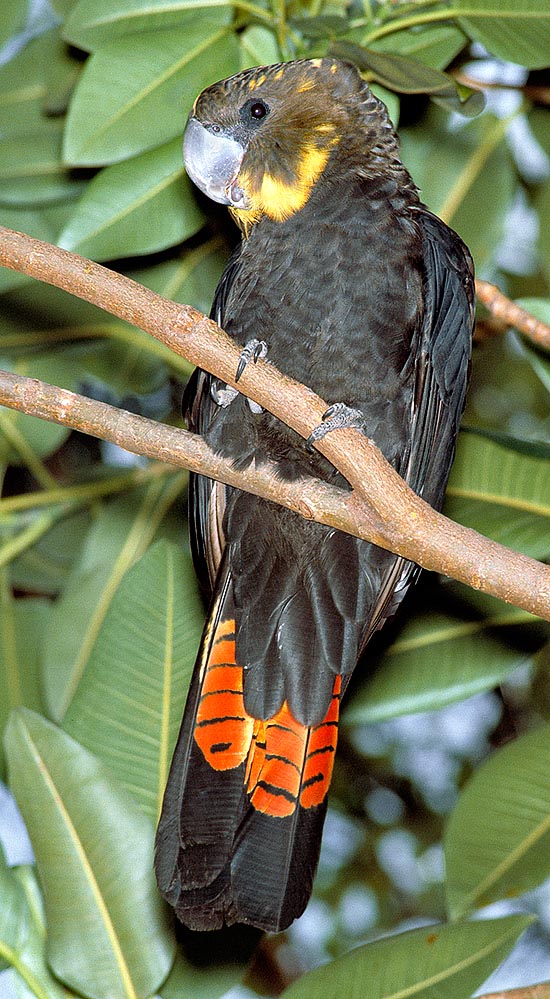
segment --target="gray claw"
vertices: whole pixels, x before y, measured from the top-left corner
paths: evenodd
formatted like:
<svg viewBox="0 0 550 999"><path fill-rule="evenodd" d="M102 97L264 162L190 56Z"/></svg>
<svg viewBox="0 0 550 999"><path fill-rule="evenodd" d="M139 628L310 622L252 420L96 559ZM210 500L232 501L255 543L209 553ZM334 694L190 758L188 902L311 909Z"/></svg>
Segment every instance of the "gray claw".
<svg viewBox="0 0 550 999"><path fill-rule="evenodd" d="M365 432L365 421L363 413L359 410L347 406L346 404L340 402L332 405L327 409L323 415L323 422L315 427L307 439L306 446L310 451L313 450L313 443L321 439L334 430L342 428L348 428L353 427Z"/></svg>
<svg viewBox="0 0 550 999"><path fill-rule="evenodd" d="M268 350L266 341L254 338L247 342L241 352L236 375L236 381L238 382L250 360L253 360L255 364L259 358L265 358Z"/></svg>

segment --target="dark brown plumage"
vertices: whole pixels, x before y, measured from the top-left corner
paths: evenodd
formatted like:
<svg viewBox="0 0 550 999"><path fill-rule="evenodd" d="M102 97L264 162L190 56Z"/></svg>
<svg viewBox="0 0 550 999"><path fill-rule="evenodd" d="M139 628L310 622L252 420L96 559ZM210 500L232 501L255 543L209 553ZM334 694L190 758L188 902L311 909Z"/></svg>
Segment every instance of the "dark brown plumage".
<svg viewBox="0 0 550 999"><path fill-rule="evenodd" d="M250 70L206 90L196 101L186 135L186 162L191 176L206 193L229 206L244 235L218 286L212 315L242 346L255 336L267 341L269 361L331 402L343 402L361 412L365 430L412 487L436 508L441 504L452 460L467 384L473 316L473 278L470 256L458 236L426 209L399 158L397 141L384 109L352 65L324 58ZM186 925L202 929L240 921L273 931L287 926L307 904L317 861L335 747L339 700L370 636L395 610L417 572L416 566L379 548L311 522L272 504L196 475L191 484L192 537L197 568L213 599L170 776L157 837L157 874L161 890ZM243 395L234 396L209 375L196 371L185 396L189 425L218 451L242 466L270 458L285 479L313 475L345 485L331 464L267 412L255 412Z"/></svg>

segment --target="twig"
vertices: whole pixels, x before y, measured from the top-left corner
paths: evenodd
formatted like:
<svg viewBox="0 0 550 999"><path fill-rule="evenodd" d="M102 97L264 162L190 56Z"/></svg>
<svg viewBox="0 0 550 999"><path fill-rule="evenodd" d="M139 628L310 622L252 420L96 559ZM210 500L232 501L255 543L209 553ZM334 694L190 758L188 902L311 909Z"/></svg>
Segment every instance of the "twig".
<svg viewBox="0 0 550 999"><path fill-rule="evenodd" d="M500 320L506 327L513 326L530 339L535 344L546 349L550 349L550 326L539 320L526 310L519 306L508 298L495 286L485 281L476 280L476 293L478 299L496 319Z"/></svg>
<svg viewBox="0 0 550 999"><path fill-rule="evenodd" d="M505 991L501 991L497 993L485 994L478 999L550 999L550 981L548 982Z"/></svg>
<svg viewBox="0 0 550 999"><path fill-rule="evenodd" d="M302 514L376 543L433 570L441 572L550 620L550 569L438 514L411 491L370 440L354 430L337 430L319 442L319 450L339 469L354 489L351 494L311 479L293 486L276 479L267 465L237 473L231 464L210 453L201 439L117 410L107 416L108 407L32 380L6 374L1 402L49 419L114 440L131 450L163 460L185 465L288 506ZM0 227L0 263L63 288L142 328L180 354L234 386L240 348L211 321L192 308L170 302L133 281L92 262L51 245ZM304 437L318 424L327 405L314 393L278 372L273 366L260 361L248 367L237 387ZM182 441L188 450L184 461L181 454Z"/></svg>

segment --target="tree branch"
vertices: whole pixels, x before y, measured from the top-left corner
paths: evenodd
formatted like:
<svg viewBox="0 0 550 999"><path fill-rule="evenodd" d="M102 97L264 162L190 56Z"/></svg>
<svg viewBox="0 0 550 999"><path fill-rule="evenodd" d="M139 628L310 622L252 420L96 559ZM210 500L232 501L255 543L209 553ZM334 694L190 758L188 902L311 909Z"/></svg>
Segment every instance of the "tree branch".
<svg viewBox="0 0 550 999"><path fill-rule="evenodd" d="M498 992L498 993L485 994L478 999L550 999L550 981L536 985L526 986L521 988Z"/></svg>
<svg viewBox="0 0 550 999"><path fill-rule="evenodd" d="M550 568L512 551L440 515L412 492L369 439L355 430L337 430L318 442L318 448L352 485L351 493L312 479L293 484L280 482L267 464L238 473L229 463L214 455L200 438L109 407L37 381L3 373L0 403L112 440L131 451L185 466L283 504L305 516L359 536L435 570L550 620ZM0 264L55 285L94 304L148 332L176 352L234 387L240 348L216 324L192 308L171 302L124 276L57 247L0 227ZM284 376L268 363L260 361L246 369L237 387L305 438L320 421L327 405L307 388Z"/></svg>
<svg viewBox="0 0 550 999"><path fill-rule="evenodd" d="M476 292L478 300L487 308L491 315L506 327L513 326L539 347L550 349L550 327L508 298L496 286L484 281L476 280Z"/></svg>

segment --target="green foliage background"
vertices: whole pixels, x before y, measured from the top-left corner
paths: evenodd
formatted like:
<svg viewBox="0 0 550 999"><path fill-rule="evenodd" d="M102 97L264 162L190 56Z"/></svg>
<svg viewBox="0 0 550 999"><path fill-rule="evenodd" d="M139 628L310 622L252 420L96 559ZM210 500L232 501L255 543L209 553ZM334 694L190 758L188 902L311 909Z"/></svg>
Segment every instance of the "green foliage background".
<svg viewBox="0 0 550 999"><path fill-rule="evenodd" d="M248 971L238 959L247 941L215 935L205 942L209 961L190 962L154 889L151 840L203 618L183 529L186 474L153 465L122 465L114 452L67 430L3 409L0 413L0 456L4 486L0 507L0 723L5 734L0 766L26 819L37 867L0 865L0 969L12 967L17 996L53 999L79 994L94 999L218 997L244 978L251 991L273 995L319 958L334 960L289 985L285 996L468 998L505 956L531 919L526 899L520 915L470 921L481 906L530 891L548 876L550 855L549 627L522 612L450 583L426 579L398 622L374 645L347 706L332 798L332 826L341 822L351 845L339 863L322 858L312 909L315 940L294 953L271 947ZM49 21L33 23L25 0L12 0L0 16L0 44L25 41L0 68L0 222L122 269L158 292L206 311L235 235L223 213L197 197L182 169L181 138L188 109L203 86L246 66L329 52L356 60L399 124L403 155L427 203L459 231L473 250L477 271L550 322L550 239L548 234L550 115L535 84L549 82L550 12L546 0L458 0L454 3L359 0L55 0ZM550 367L547 357L510 331L476 347L469 407L448 494L447 513L512 547L546 560L550 554ZM142 333L84 303L4 269L0 273L0 365L167 421L178 420L180 386L190 367ZM458 800L437 808L398 764L391 719L442 707L497 688L499 709L489 734L493 747L516 738L481 762L488 748L455 755L455 786L466 784ZM443 841L447 869L412 893L390 877L376 849L388 827L409 838L419 861ZM503 79L499 59L522 65L505 95L491 87L487 108L465 81L487 70L492 83ZM397 805L393 818L374 818L368 796L383 789ZM354 920L351 899L367 899L377 912L369 922ZM428 928L403 929L412 916L433 923ZM388 939L364 942L396 926L403 931ZM539 160L524 153L536 141Z"/></svg>

